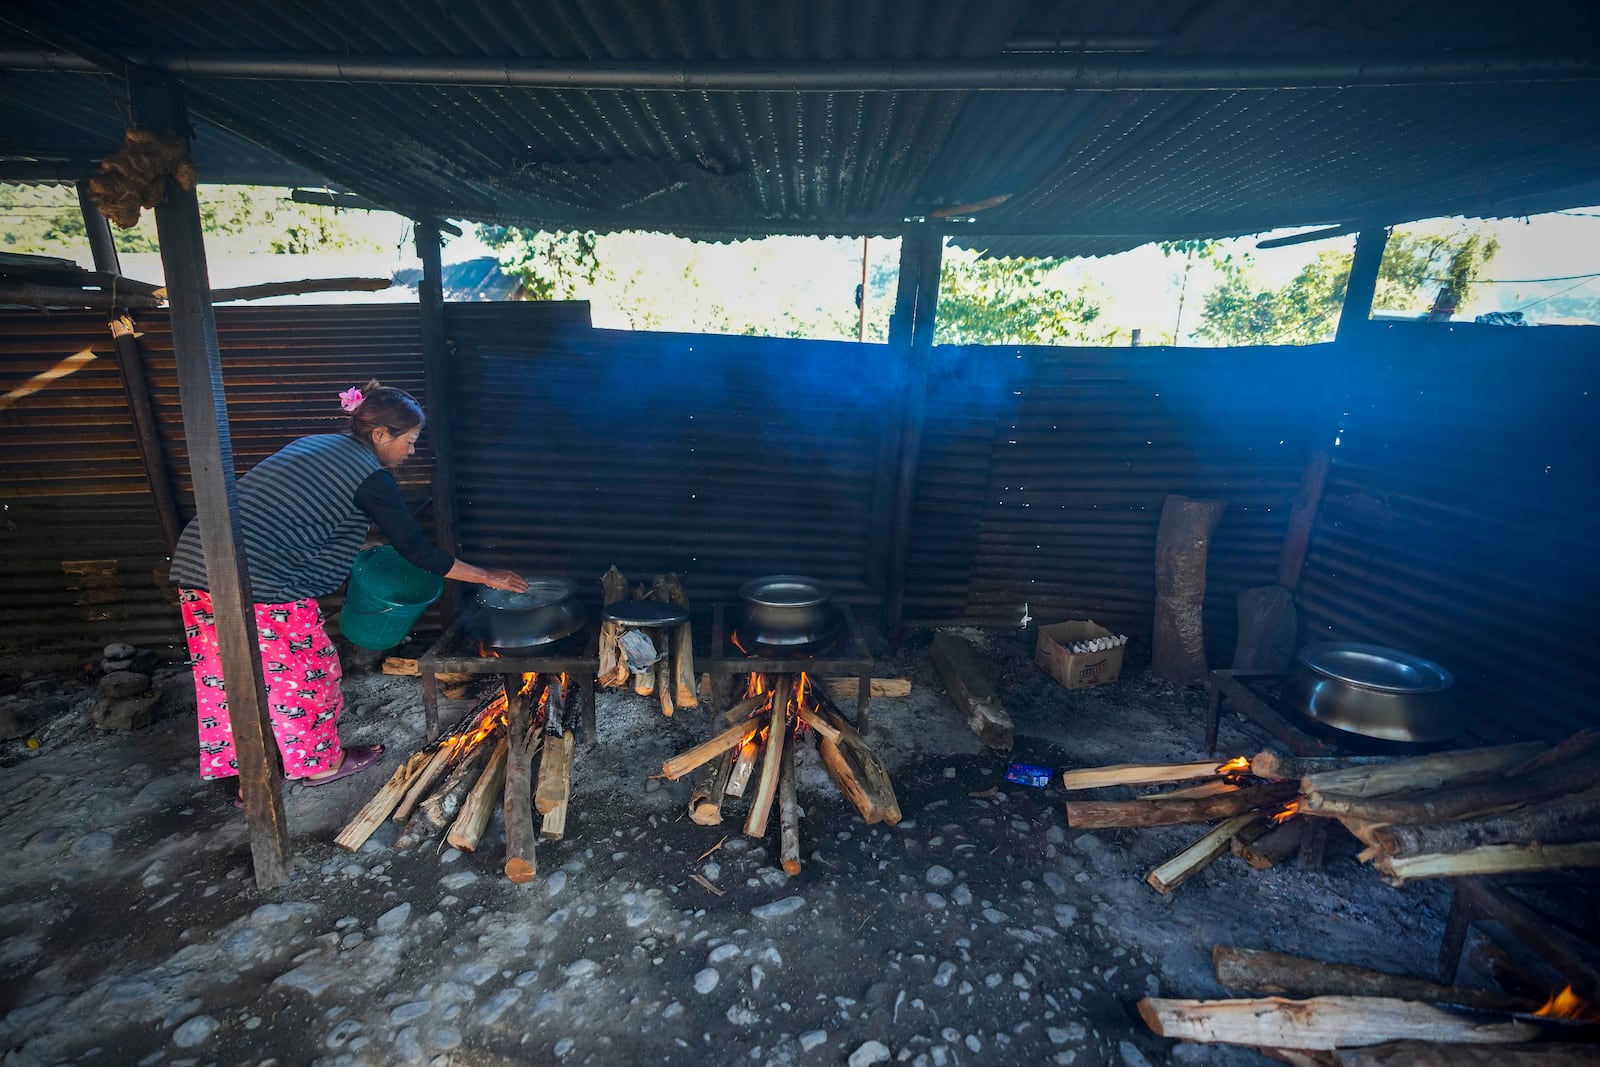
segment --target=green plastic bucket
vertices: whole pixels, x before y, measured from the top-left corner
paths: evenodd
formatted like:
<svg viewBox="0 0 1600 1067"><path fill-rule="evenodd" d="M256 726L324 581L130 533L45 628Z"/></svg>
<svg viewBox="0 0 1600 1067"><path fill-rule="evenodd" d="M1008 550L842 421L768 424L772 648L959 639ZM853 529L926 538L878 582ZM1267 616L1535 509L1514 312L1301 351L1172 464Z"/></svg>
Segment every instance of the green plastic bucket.
<svg viewBox="0 0 1600 1067"><path fill-rule="evenodd" d="M390 545L381 545L362 551L354 561L339 624L344 636L357 646L374 651L388 650L405 638L422 614L442 593L443 581L440 576L410 564Z"/></svg>

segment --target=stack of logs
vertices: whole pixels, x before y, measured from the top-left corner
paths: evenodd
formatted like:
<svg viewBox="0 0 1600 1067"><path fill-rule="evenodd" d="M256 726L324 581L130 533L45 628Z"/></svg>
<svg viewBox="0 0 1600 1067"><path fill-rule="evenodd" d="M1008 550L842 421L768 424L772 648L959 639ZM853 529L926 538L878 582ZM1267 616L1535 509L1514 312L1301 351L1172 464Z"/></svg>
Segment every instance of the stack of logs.
<svg viewBox="0 0 1600 1067"><path fill-rule="evenodd" d="M516 882L529 882L537 873L535 846L539 835L554 841L564 837L571 787L575 735L567 726L576 689L564 675L522 674L521 685L499 690L468 714L459 727L409 758L335 839L338 845L355 852L387 818L404 825L395 847L409 849L444 831L443 843L466 852L476 851L498 803L504 806L507 844L506 875ZM532 759L543 750L535 788ZM542 814L540 830L534 832L533 811Z"/></svg>
<svg viewBox="0 0 1600 1067"><path fill-rule="evenodd" d="M1302 865L1319 863L1327 822L1337 820L1366 847L1359 858L1372 864L1391 885L1415 879L1600 866L1600 732L1591 729L1550 748L1537 742L1441 752L1417 757L1295 758L1264 751L1253 758L1174 765L1126 765L1064 772L1063 787L1070 790L1202 780L1200 784L1125 801L1069 801L1068 823L1078 828L1172 825L1223 820L1202 838L1148 874L1147 882L1167 893L1230 849L1257 867L1272 866L1300 851Z"/></svg>
<svg viewBox="0 0 1600 1067"><path fill-rule="evenodd" d="M614 622L604 621L600 633L598 680L600 685L615 688L627 685L631 679L635 692L642 696L658 695L663 715L671 717L677 708L692 708L698 706L691 625L687 621L663 631L642 630L656 646L659 657L652 668L636 672L631 668L621 643L623 627ZM688 610L689 601L677 574L656 575L650 588L640 584L632 590L631 599L651 601ZM630 598L627 578L613 565L602 578L602 598L605 606Z"/></svg>
<svg viewBox="0 0 1600 1067"><path fill-rule="evenodd" d="M676 781L700 768L705 768L689 799L689 816L700 825L721 824L726 797L744 798L759 765L743 833L757 839L765 837L775 801L779 811L781 864L790 876L800 873L799 813L793 757L795 744L807 733L814 735L825 772L867 823L899 824L902 816L891 782L881 760L834 704L828 693L807 674L750 675L745 697L713 724L713 735L706 741L664 762L662 777Z"/></svg>
<svg viewBox="0 0 1600 1067"><path fill-rule="evenodd" d="M1597 1036L1592 1009L1565 990L1542 1006L1491 990L1440 984L1349 965L1218 944L1212 951L1217 980L1229 990L1270 995L1220 1000L1146 998L1138 1004L1140 1015L1155 1034L1185 1041L1249 1046L1297 1067L1417 1067L1424 1065L1458 1065L1478 1067L1559 1067L1596 1062L1594 1042Z"/></svg>

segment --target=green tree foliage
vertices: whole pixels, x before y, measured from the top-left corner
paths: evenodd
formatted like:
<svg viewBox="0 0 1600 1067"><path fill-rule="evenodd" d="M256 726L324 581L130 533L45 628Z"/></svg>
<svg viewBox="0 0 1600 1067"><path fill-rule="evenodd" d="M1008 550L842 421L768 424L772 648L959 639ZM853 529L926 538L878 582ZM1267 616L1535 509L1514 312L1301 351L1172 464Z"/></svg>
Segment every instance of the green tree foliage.
<svg viewBox="0 0 1600 1067"><path fill-rule="evenodd" d="M593 285L600 273L601 265L597 253L597 238L594 232L548 232L516 227L478 226L480 240L496 251L502 272L518 281L520 298L528 300L562 300L574 298L581 287Z"/></svg>
<svg viewBox="0 0 1600 1067"><path fill-rule="evenodd" d="M1096 323L1102 309L1086 290L1068 291L1052 282L1050 275L1063 261L1059 259L984 259L964 256L947 248L941 273L934 341L938 344L1034 345L1106 343L1110 333Z"/></svg>
<svg viewBox="0 0 1600 1067"><path fill-rule="evenodd" d="M199 192L202 228L208 238L219 238L239 251L302 254L333 250L371 252L382 250L376 240L358 235L336 209L296 203L285 198L281 190L252 186L202 186ZM87 236L75 190L68 186L18 185L0 184L0 248L11 252L73 257L87 251ZM126 254L158 252L152 215L147 211L137 226L128 230L112 227L117 250Z"/></svg>
<svg viewBox="0 0 1600 1067"><path fill-rule="evenodd" d="M1215 263L1223 281L1205 297L1198 336L1220 344L1309 344L1329 341L1334 337L1348 282L1353 253L1326 251L1318 254L1287 284L1277 289L1256 287L1251 276L1251 256L1225 257ZM1380 268L1374 307L1385 309L1427 310L1441 287L1448 287L1463 303L1482 269L1498 252L1498 241L1463 227L1440 234L1397 232L1390 236Z"/></svg>

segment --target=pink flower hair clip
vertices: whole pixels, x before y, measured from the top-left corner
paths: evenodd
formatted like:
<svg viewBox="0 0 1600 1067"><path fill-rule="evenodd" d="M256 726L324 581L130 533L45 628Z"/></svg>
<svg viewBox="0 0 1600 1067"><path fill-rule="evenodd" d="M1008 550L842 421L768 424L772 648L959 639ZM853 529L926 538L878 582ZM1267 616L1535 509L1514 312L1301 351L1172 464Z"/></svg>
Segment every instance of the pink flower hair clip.
<svg viewBox="0 0 1600 1067"><path fill-rule="evenodd" d="M340 404L343 410L348 413L354 413L361 405L365 398L360 388L354 387L339 393Z"/></svg>

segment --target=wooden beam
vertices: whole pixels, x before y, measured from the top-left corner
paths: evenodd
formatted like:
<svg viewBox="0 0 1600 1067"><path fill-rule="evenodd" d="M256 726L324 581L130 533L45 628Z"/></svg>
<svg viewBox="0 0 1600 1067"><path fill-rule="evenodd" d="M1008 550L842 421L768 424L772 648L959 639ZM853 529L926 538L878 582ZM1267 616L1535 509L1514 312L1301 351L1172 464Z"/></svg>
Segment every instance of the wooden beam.
<svg viewBox="0 0 1600 1067"><path fill-rule="evenodd" d="M442 280L441 241L438 222L421 218L415 222L415 243L422 265L422 276L418 286L420 343L422 351L428 422L428 437L435 461L432 491L437 539L449 554L458 555L460 551L452 451L453 401L445 330ZM447 626L454 612L454 596L446 595L439 601Z"/></svg>
<svg viewBox="0 0 1600 1067"><path fill-rule="evenodd" d="M923 225L903 235L895 311L890 321L889 354L904 367L898 460L895 468L892 519L887 535L884 633L897 641L902 623L908 571L912 516L926 402L928 363L932 348L944 237L931 225Z"/></svg>
<svg viewBox="0 0 1600 1067"><path fill-rule="evenodd" d="M175 549L183 527L178 511L170 473L152 407L134 320L125 308L116 308L110 326L124 392L128 402L137 444L168 554ZM90 197L87 180L80 180L76 185L81 213L88 233L96 271L120 276L120 264L109 223Z"/></svg>
<svg viewBox="0 0 1600 1067"><path fill-rule="evenodd" d="M274 735L270 723L247 564L241 534L226 398L197 196L169 179L164 203L154 210L169 297L171 329L185 434L193 479L210 595L214 605L218 642L257 884L264 889L288 882L292 861ZM189 128L183 102L177 91L167 86L144 84L135 87L135 110L140 123L153 130L187 132Z"/></svg>

